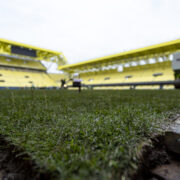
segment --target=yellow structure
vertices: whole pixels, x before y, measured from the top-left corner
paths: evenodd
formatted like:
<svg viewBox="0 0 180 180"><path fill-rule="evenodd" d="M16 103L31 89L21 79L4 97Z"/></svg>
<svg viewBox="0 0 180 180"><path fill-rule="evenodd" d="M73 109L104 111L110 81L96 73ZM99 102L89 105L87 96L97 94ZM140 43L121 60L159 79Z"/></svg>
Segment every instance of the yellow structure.
<svg viewBox="0 0 180 180"><path fill-rule="evenodd" d="M51 79L55 82L58 87L61 87L61 80L64 79L67 81L68 81L69 77L68 79L68 75L67 75L63 73L64 74L58 74L50 73L48 74Z"/></svg>
<svg viewBox="0 0 180 180"><path fill-rule="evenodd" d="M123 83L134 82L138 82L157 81L161 81L174 80L174 73L171 67L171 63L170 61L166 61L166 62L157 63L153 64L149 64L141 66L137 66L124 68L125 69L121 72L119 72L115 69L116 70L109 70L96 72L86 73L82 73L81 72L80 77L83 81L83 83L88 84L105 84L110 82L113 83L118 83L122 82Z"/></svg>
<svg viewBox="0 0 180 180"><path fill-rule="evenodd" d="M180 39L176 40L151 46L134 50L129 51L120 53L113 55L98 58L74 64L59 66L59 70L70 73L71 74L78 73L80 78L83 80L83 84L96 87L99 85L107 84L108 85L118 83L122 83L123 89L127 83L127 88L131 87L131 83L137 84L137 83L141 84L149 82L151 83L156 82L167 82L174 81L174 72L171 65L172 63L172 54L180 51ZM142 86L137 86L137 88L159 88L158 84L153 86L140 85ZM169 88L173 88L174 86L169 84L169 85L163 87ZM123 71L119 71L119 67L120 65ZM136 85L133 86L136 87Z"/></svg>
<svg viewBox="0 0 180 180"><path fill-rule="evenodd" d="M172 41L171 41L143 48L133 50L120 53L103 57L98 58L87 61L82 62L78 63L60 66L59 67L58 69L67 72L71 73L84 71L85 70L96 69L100 69L105 66L115 65L117 64L121 64L123 65L127 63L138 62L142 60L146 61L148 64L149 59L154 58L158 63L159 58L162 58L163 60L164 61L169 60L169 56L175 52L176 52L180 51L180 39Z"/></svg>
<svg viewBox="0 0 180 180"><path fill-rule="evenodd" d="M146 82L165 81L169 81L174 80L174 73L171 67L171 63L170 61L166 61L166 62L157 63L144 65L140 66L136 66L124 68L123 72L119 72L115 69L116 70L109 70L96 72L86 73L81 73L80 75L80 79L82 79L83 84L89 85L96 84L102 84L121 83L127 83ZM173 85L169 85L165 87L168 88L173 88ZM136 87L139 88L150 88L147 86L142 86L140 87ZM157 86L153 86L153 88L159 88L159 86L155 85ZM120 89L116 87L115 89Z"/></svg>
<svg viewBox="0 0 180 180"><path fill-rule="evenodd" d="M103 86L107 88L118 88L122 89L133 88L158 88L163 86L167 88L174 88L173 83L175 79L174 72L171 66L172 58L172 54L180 51L180 39L147 47L120 53L74 64L68 65L63 53L49 50L32 46L3 39L0 39L0 88L20 88L32 87L39 88L46 88L61 87L61 79L64 79L68 82L67 85L71 85L73 81L68 81L70 77L78 73L78 78L82 79L82 83L87 87L100 88ZM48 74L45 66L40 62L43 61L53 62L58 64L58 69L64 71L64 74Z"/></svg>
<svg viewBox="0 0 180 180"><path fill-rule="evenodd" d="M46 61L54 62L60 65L63 65L67 63L67 62L63 54L60 52L53 51L36 47L15 42L3 39L0 39L0 88L27 88L31 87L40 88L46 88L59 87L59 84L52 78L47 74L46 70L47 70L45 66L41 63L41 60Z"/></svg>
<svg viewBox="0 0 180 180"><path fill-rule="evenodd" d="M41 72L29 70L25 70L13 69L15 70L9 69L0 69L0 87L4 87L15 88L19 87L24 88L32 87L39 88L55 87L58 85L50 78L49 78L48 74L44 72Z"/></svg>
<svg viewBox="0 0 180 180"><path fill-rule="evenodd" d="M17 58L23 60L33 60L38 61L40 60L54 62L58 64L59 65L63 65L67 64L67 61L65 57L62 52L59 52L45 49L25 44L7 40L5 39L0 39L0 55L1 57L12 58Z"/></svg>
<svg viewBox="0 0 180 180"><path fill-rule="evenodd" d="M12 67L21 68L25 68L37 70L42 70L46 71L46 68L42 65L40 61L21 60L17 58L12 58L14 59L4 57L0 57L0 66L3 67Z"/></svg>

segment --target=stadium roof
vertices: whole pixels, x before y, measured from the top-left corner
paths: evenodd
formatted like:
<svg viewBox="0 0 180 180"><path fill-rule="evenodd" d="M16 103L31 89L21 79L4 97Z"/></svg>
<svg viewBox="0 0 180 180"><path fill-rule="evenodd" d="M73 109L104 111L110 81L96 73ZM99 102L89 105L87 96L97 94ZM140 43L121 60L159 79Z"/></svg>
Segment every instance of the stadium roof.
<svg viewBox="0 0 180 180"><path fill-rule="evenodd" d="M61 65L68 63L62 52L54 51L42 48L41 48L34 46L21 43L8 40L0 38L0 56L6 56L13 57L15 55L16 57L16 59L18 55L20 59L23 55L24 57L24 59L28 59L39 60L51 61L51 58L53 58L57 60L60 66ZM11 48L12 46L21 48L22 50L23 48L25 49L30 51L34 50L36 53L37 54L36 57L28 56L29 55L16 54L13 53Z"/></svg>
<svg viewBox="0 0 180 180"><path fill-rule="evenodd" d="M42 48L36 47L37 46L28 45L26 44L13 41L0 38L0 44L2 42L13 45L24 47L32 49L37 50L43 51L55 54L62 54L62 52L54 51Z"/></svg>
<svg viewBox="0 0 180 180"><path fill-rule="evenodd" d="M132 58L136 58L144 56L146 56L154 54L163 54L167 52L172 53L172 52L180 50L180 39L176 39L178 40L175 40L163 43L150 46L133 50L128 51L116 54L98 58L82 62L78 63L61 66L59 66L59 70L68 71L72 71L76 69L80 69L83 67L91 67L95 66L96 67L97 65L102 66L106 64L113 64L117 63L118 60L124 60Z"/></svg>

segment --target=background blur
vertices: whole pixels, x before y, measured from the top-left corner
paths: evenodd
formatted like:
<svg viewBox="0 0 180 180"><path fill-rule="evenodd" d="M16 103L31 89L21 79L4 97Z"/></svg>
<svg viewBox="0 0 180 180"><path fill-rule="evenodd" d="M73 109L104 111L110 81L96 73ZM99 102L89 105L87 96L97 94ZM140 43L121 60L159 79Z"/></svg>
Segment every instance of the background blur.
<svg viewBox="0 0 180 180"><path fill-rule="evenodd" d="M179 21L180 15L180 1L178 0L125 0L40 0L33 0L29 1L19 0L7 0L1 2L0 19L0 38L3 38L29 44L63 52L69 63L74 63L124 51L176 39L180 38L180 25ZM51 65L50 72L55 72L56 65Z"/></svg>

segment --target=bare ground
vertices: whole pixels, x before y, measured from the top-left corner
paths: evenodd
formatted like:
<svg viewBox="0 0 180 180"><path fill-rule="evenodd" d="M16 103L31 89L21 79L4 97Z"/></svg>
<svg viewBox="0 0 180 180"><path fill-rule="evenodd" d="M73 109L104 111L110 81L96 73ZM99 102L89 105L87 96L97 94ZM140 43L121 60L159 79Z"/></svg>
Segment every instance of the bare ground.
<svg viewBox="0 0 180 180"><path fill-rule="evenodd" d="M53 178L52 174L42 169L38 168L36 164L30 158L27 154L19 155L23 153L15 147L16 146L10 145L1 135L0 140L0 180L46 180L51 179Z"/></svg>

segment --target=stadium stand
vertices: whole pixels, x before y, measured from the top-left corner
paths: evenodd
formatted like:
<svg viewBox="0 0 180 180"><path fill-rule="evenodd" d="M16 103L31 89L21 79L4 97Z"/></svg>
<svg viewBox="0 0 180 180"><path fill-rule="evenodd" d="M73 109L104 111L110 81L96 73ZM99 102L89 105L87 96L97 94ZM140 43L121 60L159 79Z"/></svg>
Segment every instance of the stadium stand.
<svg viewBox="0 0 180 180"><path fill-rule="evenodd" d="M76 79L82 80L82 86L86 88L93 88L102 89L100 88L113 89L134 89L149 88L156 89L180 87L179 78L180 80L180 52L180 40L176 40L151 46L104 57L69 65L66 59L62 53L19 43L3 39L0 39L0 88L28 88L32 87L37 88L57 88L61 87L61 80L66 80L66 86L72 87L73 78ZM64 72L63 74L48 74L45 66L41 62L42 60L59 64L58 65L58 69ZM120 66L122 69L118 70Z"/></svg>
<svg viewBox="0 0 180 180"><path fill-rule="evenodd" d="M32 64L28 67L24 68L21 67L24 65L24 63L18 63L19 67L20 67L22 68L18 68L15 66L10 66L9 64L9 67L0 66L0 87L18 88L19 87L23 88L32 87L41 88L52 87L56 87L57 85L48 75L45 71L43 71L42 72L42 67L39 65L41 68L40 70L34 70L30 69L33 68L33 64L35 65L37 63L32 62L33 63L28 62L30 64ZM38 65L39 63L40 62L37 62ZM43 70L45 68L44 66ZM37 65L36 68L37 69Z"/></svg>
<svg viewBox="0 0 180 180"><path fill-rule="evenodd" d="M40 61L39 62L35 61L23 60L17 59L13 59L2 57L0 57L0 66L3 67L3 66L6 67L11 67L26 68L31 69L42 70L46 71L46 68L42 65Z"/></svg>
<svg viewBox="0 0 180 180"><path fill-rule="evenodd" d="M130 67L124 68L122 72L118 72L117 69L112 70L108 70L96 72L86 73L81 73L80 75L80 79L82 79L84 84L89 85L94 84L98 84L117 83L125 83L144 82L164 81L170 81L174 80L174 73L171 67L171 62L169 61L165 61L167 62L161 62L153 64L141 65ZM165 87L168 88L173 88L173 85L169 85ZM150 88L159 88L159 86L153 86ZM149 88L146 86L142 87L137 87L140 88Z"/></svg>
<svg viewBox="0 0 180 180"><path fill-rule="evenodd" d="M180 51L180 40L176 40L168 42L159 44L147 47L129 51L113 55L102 57L95 59L74 64L69 65L59 66L59 70L69 73L73 75L73 73L79 74L79 78L83 80L84 87L96 88L101 89L99 88L131 89L150 89L168 88L172 89L177 81L179 81L174 74L174 68L172 68L172 64L174 53ZM118 66L122 67L122 71L118 71Z"/></svg>
<svg viewBox="0 0 180 180"><path fill-rule="evenodd" d="M46 71L47 71L46 67L41 63L41 60L55 62L62 65L66 63L66 59L64 57L62 53L54 51L44 49L36 47L15 42L7 40L1 39L0 40L0 88L31 88L29 87L37 88L54 88L59 87L59 84L51 77L49 75Z"/></svg>

